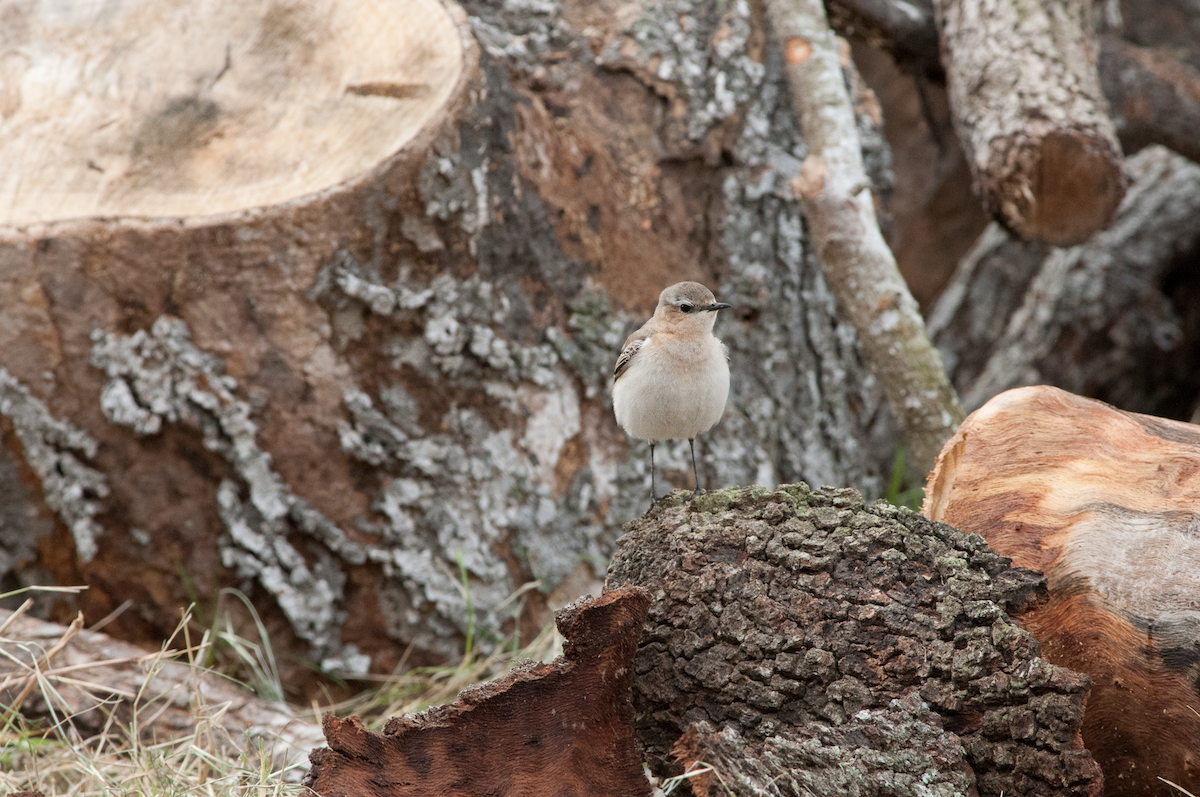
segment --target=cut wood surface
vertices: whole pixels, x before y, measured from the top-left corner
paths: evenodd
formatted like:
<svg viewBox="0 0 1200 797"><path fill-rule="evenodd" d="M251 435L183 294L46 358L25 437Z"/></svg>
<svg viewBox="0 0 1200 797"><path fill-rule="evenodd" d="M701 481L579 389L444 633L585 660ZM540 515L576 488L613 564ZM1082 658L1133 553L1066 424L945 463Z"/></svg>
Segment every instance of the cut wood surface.
<svg viewBox="0 0 1200 797"><path fill-rule="evenodd" d="M93 1L61 5L41 14L30 4L7 4L3 13L5 51L0 57L0 163L8 164L0 178L0 220L16 225L92 216L207 216L278 204L364 176L409 143L449 101L465 68L460 23L439 0L274 3L265 13L259 5L223 0L176 5L143 0Z"/></svg>
<svg viewBox="0 0 1200 797"><path fill-rule="evenodd" d="M1105 772L1105 796L1177 795L1160 777L1196 793L1200 788L1200 596L1200 427L1127 412L1050 387L1040 386L1007 391L970 415L943 452L928 485L924 510L929 517L984 537L996 552L1012 558L1014 564L1046 573L1050 601L1018 613L1019 623L1041 642L1043 655L1054 663L1089 675L1093 681L1083 722L1083 739Z"/></svg>
<svg viewBox="0 0 1200 797"><path fill-rule="evenodd" d="M323 727L329 747L315 750L306 784L322 797L557 797L570 794L579 797L649 797L650 793L634 733L631 688L634 658L650 598L647 590L627 588L576 602L555 616L564 638L564 655L550 664L527 662L500 679L464 690L456 703L390 719L382 733L368 731L357 717L342 719L326 714Z"/></svg>
<svg viewBox="0 0 1200 797"><path fill-rule="evenodd" d="M692 499L678 491L644 517L629 524L608 572L607 587L642 585L654 594L635 665L634 700L640 738L655 774L677 774L691 765L716 768L691 779L708 795L950 795L1099 796L1101 773L1078 736L1088 679L1038 657L1037 643L1008 616L1045 599L1045 580L1028 570L1013 568L979 539L881 501L866 505L854 490L811 489L802 484L771 491L764 488L727 489Z"/></svg>
<svg viewBox="0 0 1200 797"><path fill-rule="evenodd" d="M1109 223L1124 193L1121 153L1098 79L1096 46L1091 33L1090 3L1085 0L1024 0L1008 3L985 0L935 0L940 43L955 125L973 174L977 193L993 216L1023 238L1063 245L1079 244Z"/></svg>
<svg viewBox="0 0 1200 797"><path fill-rule="evenodd" d="M237 754L258 743L269 753L273 766L295 768L321 741L320 729L313 718L299 717L287 704L260 699L243 686L189 663L186 652L168 650L152 653L104 634L83 629L80 621L68 627L31 618L23 612L0 611L0 706L4 715L18 710L31 722L68 722L77 734L61 729L64 737L85 739L121 728L138 728L146 741L192 735L201 723L216 748ZM194 649L190 655L199 658L205 654Z"/></svg>

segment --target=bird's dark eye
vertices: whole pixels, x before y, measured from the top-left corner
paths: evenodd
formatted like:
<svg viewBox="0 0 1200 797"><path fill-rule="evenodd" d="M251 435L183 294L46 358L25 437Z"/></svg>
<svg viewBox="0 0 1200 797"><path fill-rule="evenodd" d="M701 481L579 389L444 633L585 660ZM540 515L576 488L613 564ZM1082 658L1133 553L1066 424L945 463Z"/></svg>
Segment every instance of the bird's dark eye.
<svg viewBox="0 0 1200 797"><path fill-rule="evenodd" d="M694 308L692 304L684 303L679 306L680 311L684 313L690 313Z"/></svg>

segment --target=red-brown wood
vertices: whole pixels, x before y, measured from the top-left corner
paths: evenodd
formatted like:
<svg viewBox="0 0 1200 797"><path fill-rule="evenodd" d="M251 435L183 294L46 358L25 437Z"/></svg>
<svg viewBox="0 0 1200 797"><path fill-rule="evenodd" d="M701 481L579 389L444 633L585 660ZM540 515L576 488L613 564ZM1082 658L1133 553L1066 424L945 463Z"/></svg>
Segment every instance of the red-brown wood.
<svg viewBox="0 0 1200 797"><path fill-rule="evenodd" d="M634 738L631 693L634 654L649 604L649 592L631 586L564 608L555 618L566 640L563 657L550 664L528 662L503 678L463 692L455 704L392 719L380 734L367 730L357 717L342 719L326 714L324 728L329 747L314 751L308 785L322 797L412 797L416 795L474 797L478 795L536 797L570 794L579 797L648 796L651 790L643 772L640 748Z"/></svg>
<svg viewBox="0 0 1200 797"><path fill-rule="evenodd" d="M1122 411L1051 387L1039 386L1006 391L971 415L945 447L928 482L924 512L931 518L983 536L998 553L1013 558L1014 564L1045 572L1051 600L1022 614L1018 621L1042 643L1042 655L1052 662L1088 674L1093 680L1083 724L1083 739L1105 772L1105 795L1177 794L1159 778L1200 791L1200 510L1200 427Z"/></svg>

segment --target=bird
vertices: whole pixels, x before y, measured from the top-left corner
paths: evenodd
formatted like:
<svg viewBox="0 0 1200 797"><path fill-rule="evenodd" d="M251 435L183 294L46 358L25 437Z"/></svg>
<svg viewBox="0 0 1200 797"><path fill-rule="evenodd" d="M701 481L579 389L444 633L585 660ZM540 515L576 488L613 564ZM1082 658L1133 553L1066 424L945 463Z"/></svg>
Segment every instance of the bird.
<svg viewBox="0 0 1200 797"><path fill-rule="evenodd" d="M642 327L627 337L615 366L612 394L614 412L619 426L631 437L650 442L651 506L657 505L654 475L654 447L660 440L688 439L695 477L694 497L700 493L694 446L695 437L710 430L722 417L729 392L730 377L727 347L713 333L717 312L732 305L716 301L714 294L701 283L686 281L669 286L661 292L654 314Z"/></svg>

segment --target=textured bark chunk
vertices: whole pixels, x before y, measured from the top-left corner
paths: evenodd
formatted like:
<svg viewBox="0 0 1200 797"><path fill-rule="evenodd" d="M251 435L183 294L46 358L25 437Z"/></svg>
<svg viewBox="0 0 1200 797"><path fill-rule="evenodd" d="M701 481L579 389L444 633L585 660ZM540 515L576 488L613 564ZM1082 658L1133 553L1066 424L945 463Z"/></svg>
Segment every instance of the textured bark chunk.
<svg viewBox="0 0 1200 797"><path fill-rule="evenodd" d="M1096 72L1096 48L1088 28L1088 4L1082 0L1051 2L1032 0L1004 3L981 0L936 0L935 7L955 126L973 172L977 192L992 215L1022 237L1064 246L1080 243L1109 223L1124 193L1120 151Z"/></svg>
<svg viewBox="0 0 1200 797"><path fill-rule="evenodd" d="M1046 386L1008 390L971 415L944 450L928 485L925 513L985 538L996 551L1022 566L1044 571L1049 583L1049 601L1019 614L1020 624L1041 641L1043 654L1052 662L1090 675L1093 683L1083 723L1083 739L1104 770L1107 797L1175 794L1160 778L1200 791L1200 693L1200 536L1200 427L1127 412Z"/></svg>
<svg viewBox="0 0 1200 797"><path fill-rule="evenodd" d="M655 590L647 629L637 654L634 698L639 734L653 769L673 773L702 760L715 770L696 777L700 793L771 794L967 794L973 785L981 795L1098 795L1101 773L1078 737L1088 679L1039 659L1035 641L1006 615L1045 600L1045 581L1028 570L1012 568L981 539L879 501L866 507L855 491L793 485L774 492L761 488L726 490L660 509L629 525L609 571L608 586L635 584Z"/></svg>
<svg viewBox="0 0 1200 797"><path fill-rule="evenodd" d="M436 795L443 797L484 795L520 797L650 795L635 737L630 697L633 657L650 598L645 590L630 588L574 603L557 614L557 623L566 640L563 657L550 665L530 662L498 680L464 691L455 704L389 720L382 733L369 732L357 717L342 719L327 714L323 724L329 747L314 751L307 784L322 797Z"/></svg>

